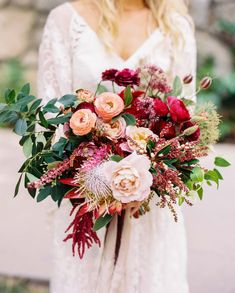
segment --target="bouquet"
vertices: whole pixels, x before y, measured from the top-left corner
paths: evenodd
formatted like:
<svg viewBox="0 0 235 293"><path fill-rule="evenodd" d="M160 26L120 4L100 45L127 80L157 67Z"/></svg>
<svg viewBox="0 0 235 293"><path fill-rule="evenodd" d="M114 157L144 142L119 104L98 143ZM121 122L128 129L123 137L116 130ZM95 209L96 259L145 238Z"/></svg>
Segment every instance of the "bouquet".
<svg viewBox="0 0 235 293"><path fill-rule="evenodd" d="M80 88L74 95L68 94L58 99L54 97L46 104L30 94L30 88L27 83L18 94L13 90L8 89L5 94L5 103L0 105L0 123L9 123L14 125L14 131L22 137L19 142L27 159L19 170L20 177L15 190L16 197L22 177L30 195L40 202L49 197L60 206L63 199L71 201L73 220L67 231L66 241L71 239L73 255L77 251L81 259L86 249L95 243L101 246L97 231L109 224L113 217L118 216L127 211L135 218L142 216L150 211L151 202L155 199L157 208L169 208L176 222L177 219L176 205L192 204L195 197L203 198L203 186L204 182L210 185L214 183L218 186L223 177L217 168L229 166L229 162L219 156L215 158L215 169L208 170L201 166L199 159L208 155L211 145L215 143L219 135L218 127L220 118L212 104L195 106L191 98L184 95L185 89L194 79L190 74L182 80L177 76L171 86L164 71L153 65L147 65L135 70L127 69L121 70L111 69L104 72L95 92ZM198 91L207 89L213 80L209 77L205 77L200 82ZM108 90L105 85L113 90Z"/></svg>

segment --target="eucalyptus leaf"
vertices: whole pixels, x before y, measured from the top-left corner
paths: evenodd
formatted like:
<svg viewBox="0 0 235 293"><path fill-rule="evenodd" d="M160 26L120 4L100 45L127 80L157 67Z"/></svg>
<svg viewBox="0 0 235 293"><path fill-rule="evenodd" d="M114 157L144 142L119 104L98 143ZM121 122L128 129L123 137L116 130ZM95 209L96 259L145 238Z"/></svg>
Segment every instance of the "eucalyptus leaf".
<svg viewBox="0 0 235 293"><path fill-rule="evenodd" d="M31 137L27 137L29 138L24 142L23 146L23 150L24 154L26 157L26 158L30 157L32 153L32 149L33 143Z"/></svg>
<svg viewBox="0 0 235 293"><path fill-rule="evenodd" d="M30 91L30 84L28 83L26 84L22 87L21 92L25 94L25 95L29 95Z"/></svg>
<svg viewBox="0 0 235 293"><path fill-rule="evenodd" d="M104 92L108 92L108 89L104 86L101 84L99 84L96 91L96 95L97 93L98 95Z"/></svg>
<svg viewBox="0 0 235 293"><path fill-rule="evenodd" d="M18 119L15 125L14 132L19 135L22 136L26 133L27 129L27 123L25 119L20 119L22 118Z"/></svg>
<svg viewBox="0 0 235 293"><path fill-rule="evenodd" d="M40 202L44 200L49 196L51 195L51 190L52 190L51 186L46 186L42 189L40 189L40 190L37 197L37 202Z"/></svg>
<svg viewBox="0 0 235 293"><path fill-rule="evenodd" d="M171 93L170 94L170 95L179 96L181 95L183 87L182 88L182 83L180 77L178 76L176 76L174 80L173 87L173 89Z"/></svg>
<svg viewBox="0 0 235 293"><path fill-rule="evenodd" d="M74 104L77 100L77 96L75 95L69 94L71 95L65 95L58 100L58 102L59 102L64 105L65 108L73 106Z"/></svg>
<svg viewBox="0 0 235 293"><path fill-rule="evenodd" d="M114 155L110 157L110 160L117 162L119 162L124 158L118 155Z"/></svg>
<svg viewBox="0 0 235 293"><path fill-rule="evenodd" d="M18 194L20 185L22 178L23 174L23 172L20 176L15 188L14 196L15 198Z"/></svg>

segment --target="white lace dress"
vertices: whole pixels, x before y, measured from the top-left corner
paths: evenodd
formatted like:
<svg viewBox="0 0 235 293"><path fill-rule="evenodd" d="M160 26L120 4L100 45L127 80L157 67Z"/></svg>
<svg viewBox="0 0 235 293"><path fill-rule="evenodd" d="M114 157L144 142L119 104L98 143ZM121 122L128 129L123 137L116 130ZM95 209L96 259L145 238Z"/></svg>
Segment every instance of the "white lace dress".
<svg viewBox="0 0 235 293"><path fill-rule="evenodd" d="M56 210L53 216L54 250L54 267L51 282L51 293L185 293L189 292L186 276L186 259L187 251L183 218L180 210L178 210L179 222L175 223L171 214L167 209L159 209L153 205L151 212L137 220L126 217L119 256L115 267L114 264L114 250L116 239L116 222L112 223L108 239L105 246L103 244L104 232L99 233L102 243L101 249L96 246L87 251L83 260L72 256L71 243L62 242L65 236L64 232L71 220L69 214L71 207L69 201L64 201L60 209ZM68 2L51 11L46 24L40 49L39 63L38 86L39 97L43 98L45 102L55 97L59 97L67 93L71 93L79 88L94 89L100 78L102 71L109 68L134 68L143 63L153 63L161 67L172 76L176 74L183 76L189 73L195 73L196 54L194 36L186 19L176 16L179 21L179 30L182 30L185 40L179 48L173 50L171 41L157 28L138 50L128 59L124 60L115 54L106 50L103 44L95 33L86 22ZM188 88L188 94L195 89Z"/></svg>

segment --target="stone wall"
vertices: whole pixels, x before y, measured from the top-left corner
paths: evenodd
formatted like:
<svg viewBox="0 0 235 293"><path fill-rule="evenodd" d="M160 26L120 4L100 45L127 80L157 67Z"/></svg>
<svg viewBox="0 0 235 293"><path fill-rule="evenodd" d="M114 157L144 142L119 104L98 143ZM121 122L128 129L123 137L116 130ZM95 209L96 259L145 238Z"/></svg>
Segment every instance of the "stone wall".
<svg viewBox="0 0 235 293"><path fill-rule="evenodd" d="M49 11L54 7L65 1L61 0L0 0L0 35L1 41L0 50L0 72L2 77L4 74L1 69L5 62L13 58L18 58L25 69L25 79L31 81L35 87L37 60L37 53L38 47L41 37L42 29ZM231 70L232 63L232 59L228 44L221 40L221 35L218 30L217 25L217 21L221 18L234 21L235 9L235 0L191 0L191 11L196 23L197 29L197 35L199 56L204 57L211 54L216 56L218 72L220 74L225 74Z"/></svg>

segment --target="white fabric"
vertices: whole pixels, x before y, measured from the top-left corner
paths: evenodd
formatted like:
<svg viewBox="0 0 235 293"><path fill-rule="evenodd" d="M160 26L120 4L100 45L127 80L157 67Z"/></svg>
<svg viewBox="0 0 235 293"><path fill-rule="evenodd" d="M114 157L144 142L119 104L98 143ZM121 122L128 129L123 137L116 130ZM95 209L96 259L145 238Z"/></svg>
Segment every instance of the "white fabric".
<svg viewBox="0 0 235 293"><path fill-rule="evenodd" d="M64 232L71 220L69 214L71 207L69 202L65 201L59 210L55 212L53 217L54 247L54 268L51 280L51 293L184 293L188 293L188 286L186 278L186 244L184 224L180 209L178 210L179 222L175 223L171 214L167 209L161 210L152 203L152 208L151 212L137 220L126 216L120 253L115 269L113 258L116 230L115 220L111 225L111 232L104 248L103 244L104 230L99 234L102 241L101 249L95 246L87 252L83 260L72 256L71 249L71 243L62 242L65 236ZM185 36L185 44L173 52L177 54L177 58L173 58L171 41L158 28L142 46L126 61L115 54L107 51L95 33L85 21L68 2L51 11L46 24L40 49L38 83L39 97L46 101L64 94L73 92L79 88L85 88L93 90L100 79L101 73L104 69L113 68L133 68L145 63L153 63L161 67L172 76L176 74L183 76L189 73L195 74L196 55L195 42L193 34L187 20L175 15L179 20L179 28ZM187 90L192 93L195 89L191 87Z"/></svg>

